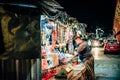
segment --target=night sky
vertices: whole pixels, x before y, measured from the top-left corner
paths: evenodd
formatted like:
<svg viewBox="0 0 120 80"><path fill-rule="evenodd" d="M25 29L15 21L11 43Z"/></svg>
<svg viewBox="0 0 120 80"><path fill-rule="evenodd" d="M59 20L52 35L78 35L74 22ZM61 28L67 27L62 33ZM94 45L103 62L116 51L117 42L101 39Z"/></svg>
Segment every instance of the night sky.
<svg viewBox="0 0 120 80"><path fill-rule="evenodd" d="M56 1L63 7L64 7L63 11L64 11L69 15L72 17L76 18L80 23L86 23L88 25L87 30L91 32L92 31L96 31L94 30L98 27L102 28L105 32L108 32L112 30L113 26L113 21L115 9L116 4L116 0L54 0ZM25 0L21 0L23 1Z"/></svg>
<svg viewBox="0 0 120 80"><path fill-rule="evenodd" d="M64 7L63 11L66 11L69 16L70 14L70 16L75 18L81 23L85 23L89 26L88 27L87 29L90 31L91 30L93 31L97 26L101 28L106 32L111 31L113 26L113 21L115 9L116 4L116 0L55 0L63 7Z"/></svg>

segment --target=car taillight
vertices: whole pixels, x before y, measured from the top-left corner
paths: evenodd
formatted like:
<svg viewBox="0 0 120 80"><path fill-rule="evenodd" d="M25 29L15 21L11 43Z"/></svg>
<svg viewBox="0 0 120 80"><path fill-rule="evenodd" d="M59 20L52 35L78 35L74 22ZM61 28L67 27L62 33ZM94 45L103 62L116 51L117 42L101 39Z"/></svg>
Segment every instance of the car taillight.
<svg viewBox="0 0 120 80"><path fill-rule="evenodd" d="M115 48L119 48L120 46L117 44L116 43Z"/></svg>
<svg viewBox="0 0 120 80"><path fill-rule="evenodd" d="M109 48L109 45L106 45L105 48Z"/></svg>

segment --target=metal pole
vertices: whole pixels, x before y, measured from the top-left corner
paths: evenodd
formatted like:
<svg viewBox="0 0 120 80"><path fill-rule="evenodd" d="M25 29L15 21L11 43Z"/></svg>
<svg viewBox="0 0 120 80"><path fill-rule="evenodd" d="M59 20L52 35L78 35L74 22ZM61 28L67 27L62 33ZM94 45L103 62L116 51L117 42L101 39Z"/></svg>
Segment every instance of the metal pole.
<svg viewBox="0 0 120 80"><path fill-rule="evenodd" d="M40 26L40 37L39 35L40 39L40 53L39 66L39 80L42 80L42 76L41 72L42 68L42 63L41 58L42 60L41 53L41 24ZM40 14L40 19L39 19L41 22L41 16Z"/></svg>

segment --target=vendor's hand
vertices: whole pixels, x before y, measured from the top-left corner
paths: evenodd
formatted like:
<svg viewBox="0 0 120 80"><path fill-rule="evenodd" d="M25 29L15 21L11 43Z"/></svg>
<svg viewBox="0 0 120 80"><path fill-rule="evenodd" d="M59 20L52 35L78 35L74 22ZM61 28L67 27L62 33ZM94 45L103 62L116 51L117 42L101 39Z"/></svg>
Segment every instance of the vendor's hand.
<svg viewBox="0 0 120 80"><path fill-rule="evenodd" d="M72 58L70 58L67 60L68 62L72 61Z"/></svg>
<svg viewBox="0 0 120 80"><path fill-rule="evenodd" d="M71 58L70 61L73 61L74 58Z"/></svg>

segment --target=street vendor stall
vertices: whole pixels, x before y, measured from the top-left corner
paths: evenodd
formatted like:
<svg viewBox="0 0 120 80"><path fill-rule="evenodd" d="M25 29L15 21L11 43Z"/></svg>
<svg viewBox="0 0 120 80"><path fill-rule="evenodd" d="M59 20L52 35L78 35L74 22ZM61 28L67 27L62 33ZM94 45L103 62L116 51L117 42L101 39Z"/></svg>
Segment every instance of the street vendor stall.
<svg viewBox="0 0 120 80"><path fill-rule="evenodd" d="M91 75L87 73L92 67L89 68L90 65L87 62L88 66L88 69L86 68L81 68L77 72L75 67L81 62L77 60L79 58L75 58L72 62L68 61L73 57L74 52L73 41L74 32L73 34L73 25L71 25L74 21L74 19L70 19L72 20L67 22L68 17L65 13L59 12L57 15L58 17L52 18L51 17L47 15L43 15L39 14L41 12L38 12L39 5L32 5L33 8L25 7L22 5L15 3L17 4L13 4L9 3L11 4L2 4L0 7L1 32L2 34L3 46L5 50L5 52L1 53L0 56L0 79L3 80L10 80L8 79L15 80L42 80L48 80L52 78L56 79L57 74L64 74L65 78L70 79L76 79L76 77L80 78L80 76L76 76L76 74L86 73L87 74L86 75L91 77ZM72 67L68 68L69 66L66 65L70 63ZM23 12L22 9L26 9ZM64 73L65 69L67 71ZM60 20L59 16L60 17L62 17ZM94 60L90 61L92 63L93 61ZM35 10L36 12L33 11Z"/></svg>
<svg viewBox="0 0 120 80"><path fill-rule="evenodd" d="M42 42L41 39L41 34L45 35L44 31L43 33L41 33L40 24L40 18L41 14L45 14L46 13L50 16L57 15L57 13L61 11L58 10L63 8L55 1L50 1L40 0L42 1L36 0L15 0L17 1L9 0L3 0L1 1L0 2L0 35L1 39L0 43L3 45L0 45L0 51L1 49L0 58L0 80L41 80L41 67L42 61L44 62L46 61L46 57L45 53L42 57L45 59L41 61L41 45L45 45L44 44L47 40ZM52 55L47 55L48 56L54 56ZM49 4L53 4L54 5L49 5ZM56 12L53 11L57 10ZM46 53L44 51L42 52ZM43 38L45 38L44 36ZM50 66L52 66L51 64Z"/></svg>
<svg viewBox="0 0 120 80"><path fill-rule="evenodd" d="M41 23L45 23L43 24L41 26L41 33L45 33L42 35L41 34L42 39L42 43L43 45L41 49L43 55L42 56L42 62L43 60L42 69L42 80L72 80L76 80L80 79L84 80L88 79L89 80L94 80L94 60L93 56L86 60L85 62L85 66L81 66L81 64L77 57L75 58L71 61L69 61L73 56L75 53L73 45L73 35L74 35L72 26L61 23L58 19L54 20L50 20L46 15L41 16L47 19L43 19L42 18ZM42 22L43 21L47 22L46 23Z"/></svg>

